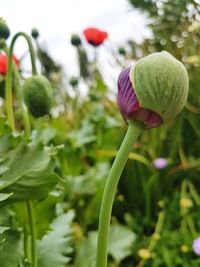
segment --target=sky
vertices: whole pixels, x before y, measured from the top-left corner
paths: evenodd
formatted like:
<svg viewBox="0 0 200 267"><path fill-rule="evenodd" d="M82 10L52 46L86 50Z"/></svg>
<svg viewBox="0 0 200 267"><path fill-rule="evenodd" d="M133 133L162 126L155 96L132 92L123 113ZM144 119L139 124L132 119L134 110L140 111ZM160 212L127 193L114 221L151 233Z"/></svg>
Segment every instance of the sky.
<svg viewBox="0 0 200 267"><path fill-rule="evenodd" d="M105 50L114 49L118 46L123 45L127 39L132 39L140 43L144 37L148 37L150 33L147 27L147 18L131 7L127 0L41 0L0 0L0 16L6 20L11 30L11 38L17 31L23 31L30 33L32 28L38 28L40 33L39 43L47 49L54 59L63 65L68 75L76 75L78 71L77 66L76 52L74 48L70 43L70 38L73 33L78 33L84 39L82 33L85 28L91 26L97 27L108 32L109 38L105 43L105 47L99 49L99 56L106 65L105 60L108 55ZM19 56L23 55L27 49L26 42L22 39L17 42L15 49L15 53ZM92 49L85 43L86 49Z"/></svg>

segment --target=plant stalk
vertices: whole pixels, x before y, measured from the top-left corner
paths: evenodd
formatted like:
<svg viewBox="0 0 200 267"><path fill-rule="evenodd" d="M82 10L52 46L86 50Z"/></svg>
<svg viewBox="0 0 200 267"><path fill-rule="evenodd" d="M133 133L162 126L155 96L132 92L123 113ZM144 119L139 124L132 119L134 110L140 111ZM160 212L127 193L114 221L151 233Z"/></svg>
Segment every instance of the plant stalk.
<svg viewBox="0 0 200 267"><path fill-rule="evenodd" d="M126 135L124 139L118 152L109 174L105 187L102 199L100 214L99 223L98 235L97 248L97 267L107 267L107 251L110 223L112 208L115 194L119 180L133 145L138 138L143 128L139 124L134 122L130 122L128 128Z"/></svg>
<svg viewBox="0 0 200 267"><path fill-rule="evenodd" d="M12 96L12 82L13 58L12 60L14 45L16 41L19 36L23 36L26 40L28 44L31 60L32 70L32 74L35 75L37 74L36 66L35 61L35 55L31 40L31 39L27 34L23 32L18 32L20 33L15 34L11 42L10 49L9 47L8 54L8 70L6 74L6 78L5 95L5 103L7 116L9 125L13 131L15 131L15 127L13 111Z"/></svg>
<svg viewBox="0 0 200 267"><path fill-rule="evenodd" d="M29 218L30 227L31 235L31 244L32 260L32 267L38 267L38 259L37 255L36 236L36 231L35 214L34 209L32 201L28 200L30 201L25 202L27 203L27 207Z"/></svg>

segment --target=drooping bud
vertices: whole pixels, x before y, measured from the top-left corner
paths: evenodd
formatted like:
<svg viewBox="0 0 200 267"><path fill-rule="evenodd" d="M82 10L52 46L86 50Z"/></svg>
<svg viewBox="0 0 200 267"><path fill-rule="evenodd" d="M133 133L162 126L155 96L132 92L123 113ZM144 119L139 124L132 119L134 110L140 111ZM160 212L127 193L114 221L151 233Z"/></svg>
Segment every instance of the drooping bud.
<svg viewBox="0 0 200 267"><path fill-rule="evenodd" d="M82 43L80 38L78 34L73 34L71 37L71 44L76 47L80 46Z"/></svg>
<svg viewBox="0 0 200 267"><path fill-rule="evenodd" d="M50 83L47 79L47 78L41 75L36 75L27 79L24 84L22 89L24 97L24 99L30 113L35 117L40 117L49 114L52 102L52 88Z"/></svg>
<svg viewBox="0 0 200 267"><path fill-rule="evenodd" d="M121 73L118 80L118 102L119 108L125 121L132 120L138 121L142 123L145 129L148 129L160 126L164 122L166 122L174 118L183 108L186 102L188 94L189 86L187 71L182 63L174 58L173 56L166 52L162 52L158 53L154 53L139 60L135 65L124 70Z"/></svg>
<svg viewBox="0 0 200 267"><path fill-rule="evenodd" d="M33 28L31 31L31 36L35 39L37 39L39 36L39 30L38 32L37 28Z"/></svg>
<svg viewBox="0 0 200 267"><path fill-rule="evenodd" d="M0 19L0 39L4 39L5 40L9 37L10 33L10 30L7 25L5 21L1 18Z"/></svg>

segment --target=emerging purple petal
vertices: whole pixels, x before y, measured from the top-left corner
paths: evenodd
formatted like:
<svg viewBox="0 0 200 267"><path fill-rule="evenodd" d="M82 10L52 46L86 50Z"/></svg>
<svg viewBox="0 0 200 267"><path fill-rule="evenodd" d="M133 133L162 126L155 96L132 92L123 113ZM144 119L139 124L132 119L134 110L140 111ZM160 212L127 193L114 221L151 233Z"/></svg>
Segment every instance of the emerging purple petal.
<svg viewBox="0 0 200 267"><path fill-rule="evenodd" d="M168 161L164 158L156 158L153 162L154 167L157 169L162 169L166 167L167 167L168 163Z"/></svg>
<svg viewBox="0 0 200 267"><path fill-rule="evenodd" d="M198 255L200 255L200 237L198 238L193 241L193 245L192 245L194 252Z"/></svg>
<svg viewBox="0 0 200 267"><path fill-rule="evenodd" d="M139 103L133 87L129 76L130 71L131 67L128 67L121 72L119 76L118 83L118 96L117 98L119 109L125 122L128 123L128 120L133 120L141 122L144 124L144 128L147 129L157 127L161 125L163 120L162 119L159 115L152 111L148 109L142 108Z"/></svg>

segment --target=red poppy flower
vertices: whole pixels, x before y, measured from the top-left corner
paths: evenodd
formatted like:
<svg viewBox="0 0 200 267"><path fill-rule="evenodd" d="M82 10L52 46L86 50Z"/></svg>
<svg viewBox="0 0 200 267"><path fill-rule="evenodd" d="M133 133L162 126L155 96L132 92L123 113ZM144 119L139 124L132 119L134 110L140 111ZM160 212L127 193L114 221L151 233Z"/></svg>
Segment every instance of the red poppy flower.
<svg viewBox="0 0 200 267"><path fill-rule="evenodd" d="M96 28L93 28L92 27L85 29L84 32L83 32L86 39L88 43L96 47L102 44L104 41L108 36L107 32L102 31Z"/></svg>
<svg viewBox="0 0 200 267"><path fill-rule="evenodd" d="M7 71L7 66L8 60L7 55L3 54L0 54L0 74L5 75ZM20 62L16 57L16 56L13 55L13 59L18 69Z"/></svg>

